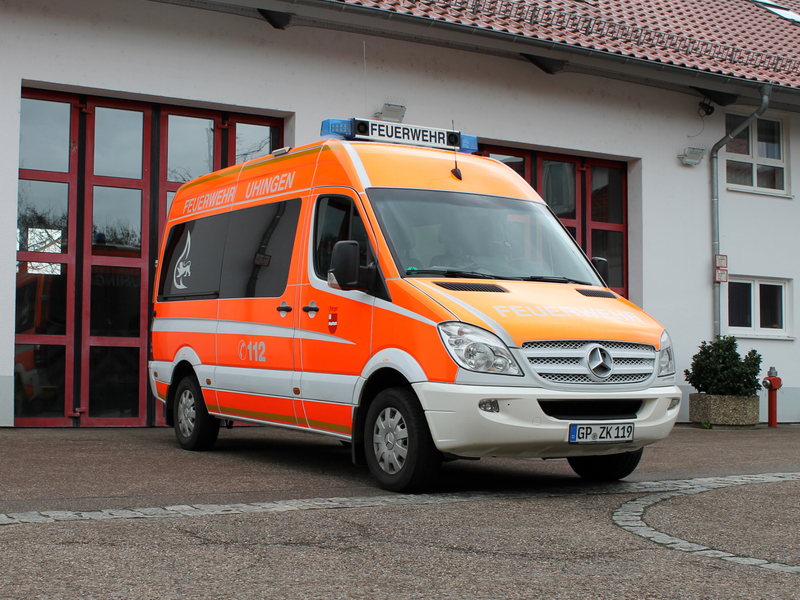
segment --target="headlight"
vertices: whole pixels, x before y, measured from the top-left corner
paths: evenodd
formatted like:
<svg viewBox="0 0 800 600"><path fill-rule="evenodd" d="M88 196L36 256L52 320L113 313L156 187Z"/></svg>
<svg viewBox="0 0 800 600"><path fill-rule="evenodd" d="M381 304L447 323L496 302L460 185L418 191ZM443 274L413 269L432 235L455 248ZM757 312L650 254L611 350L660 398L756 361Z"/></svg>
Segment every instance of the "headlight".
<svg viewBox="0 0 800 600"><path fill-rule="evenodd" d="M665 330L662 334L660 341L660 349L658 353L658 376L661 377L675 374L676 371L675 364L674 352L670 336L668 334Z"/></svg>
<svg viewBox="0 0 800 600"><path fill-rule="evenodd" d="M505 344L496 335L478 327L456 322L439 323L439 331L445 346L452 357L459 366L472 371L510 375L522 375L518 365Z"/></svg>

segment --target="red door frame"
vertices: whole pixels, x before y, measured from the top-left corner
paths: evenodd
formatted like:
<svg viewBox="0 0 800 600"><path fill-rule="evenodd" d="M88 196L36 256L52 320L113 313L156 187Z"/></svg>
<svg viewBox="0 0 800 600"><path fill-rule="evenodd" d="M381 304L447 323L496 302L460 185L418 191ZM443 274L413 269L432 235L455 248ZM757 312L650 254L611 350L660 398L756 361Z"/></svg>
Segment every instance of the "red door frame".
<svg viewBox="0 0 800 600"><path fill-rule="evenodd" d="M83 272L81 345L82 349L80 410L82 426L142 427L147 423L147 359L149 290L150 238L150 184L152 109L150 104L109 99L93 98L87 102L87 130L85 150L86 155L84 217ZM139 406L138 417L89 418L89 354L91 347L134 347L139 349ZM90 336L92 266L118 267L138 269L140 273L139 323L140 333L138 337L108 337ZM92 255L93 192L94 186L114 187L141 190L141 257L125 257ZM143 112L142 174L140 180L94 175L94 127L95 111L98 107Z"/></svg>
<svg viewBox="0 0 800 600"><path fill-rule="evenodd" d="M221 169L222 139L221 132L229 126L223 122L220 111L211 111L167 105L161 105L161 111L159 131L159 150L160 154L159 167L159 200L158 223L158 246L159 250L163 238L166 221L167 201L168 192L176 192L185 182L168 182L168 152L169 116L175 116L197 118L210 120L214 122L213 171Z"/></svg>
<svg viewBox="0 0 800 600"><path fill-rule="evenodd" d="M69 169L67 173L19 169L19 180L62 182L68 184L68 251L64 253L17 252L18 262L45 262L65 265L67 269L67 312L66 331L65 335L15 334L15 345L52 345L65 347L65 392L63 417L31 418L15 418L15 427L69 427L78 424L75 419L80 418L80 426L144 426L147 422L147 400L148 392L147 371L150 292L151 235L154 227L158 228L158 249L161 243L166 219L166 200L168 192L175 192L183 184L167 182L168 141L168 115L205 118L214 121L214 170L220 169L224 163L231 165L235 162L235 127L240 123L277 127L277 139L273 140L273 151L283 145L282 119L232 113L224 121L225 113L166 105L161 106L160 137L158 217L156 223L151 222L151 150L153 105L149 103L90 97L85 105L81 104L79 95L29 89L22 89L22 97L70 104L70 146ZM91 346L110 347L139 347L139 416L134 418L88 418L89 368L88 356ZM90 336L91 296L91 274L93 265L140 269L140 336L136 338ZM141 257L92 256L92 225L93 189L96 185L140 190L142 194ZM98 106L143 112L142 178L136 179L94 176L94 111ZM78 185L82 176L84 184L84 216L82 224L77 219L79 206ZM86 113L86 141L83 149L79 148L80 114ZM76 327L75 309L78 292L82 298L81 327ZM83 290L76 290L78 256L82 259ZM230 143L224 161L222 154L222 136L228 128ZM85 155L84 173L78 173L78 159L81 149ZM78 248L76 242L80 226L85 232L82 248ZM77 376L80 383L81 397L77 402L74 397ZM80 343L82 364L76 366L76 349ZM156 410L156 424L164 424L161 411Z"/></svg>
<svg viewBox="0 0 800 600"><path fill-rule="evenodd" d="M559 219L565 227L571 227L575 229L575 234L574 238L581 247L585 247L581 240L582 236L582 232L581 225L583 217L583 204L581 196L581 175L582 169L580 157L556 154L536 153L536 171L538 186L537 192L545 199L541 190L543 179L543 161L548 160L575 164L575 175L576 213L574 219L568 219L559 217Z"/></svg>
<svg viewBox="0 0 800 600"><path fill-rule="evenodd" d="M52 345L65 347L64 402L64 417L35 418L27 417L15 418L14 422L16 427L69 427L73 425L73 419L67 415L73 412L73 406L75 343L75 322L72 317L75 313L75 295L69 292L75 289L76 273L76 257L79 250L76 246L78 226L77 220L78 190L78 150L80 105L78 95L46 91L23 89L20 98L60 102L70 104L70 142L69 169L67 173L62 173L19 168L19 180L58 182L68 184L68 222L67 231L68 247L66 253L17 252L17 262L45 262L65 265L67 269L66 332L62 335L15 334L15 345Z"/></svg>
<svg viewBox="0 0 800 600"><path fill-rule="evenodd" d="M626 163L593 159L585 159L584 166L586 174L584 191L586 202L586 252L588 256L592 257L592 231L601 230L621 232L623 237L623 248L622 252L623 266L623 286L609 288L627 299L628 295L628 230L627 226L628 218L627 212L628 206L627 173L627 167ZM592 171L591 166L597 166L617 169L622 172L622 203L622 223L620 224L592 221Z"/></svg>
<svg viewBox="0 0 800 600"><path fill-rule="evenodd" d="M278 140L272 141L270 150L271 152L283 146L283 133L282 122L278 119L266 117L236 114L231 113L222 126L227 126L229 131L229 138L227 160L227 165L231 166L235 164L236 156L236 146L235 142L236 136L236 128L238 124L246 124L266 126L274 128L278 128Z"/></svg>

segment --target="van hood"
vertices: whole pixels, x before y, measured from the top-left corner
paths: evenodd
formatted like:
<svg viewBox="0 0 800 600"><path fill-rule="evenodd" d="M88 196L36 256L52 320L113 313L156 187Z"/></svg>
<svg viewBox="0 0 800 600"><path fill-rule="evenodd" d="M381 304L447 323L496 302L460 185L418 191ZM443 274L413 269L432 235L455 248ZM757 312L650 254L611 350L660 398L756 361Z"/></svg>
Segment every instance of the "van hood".
<svg viewBox="0 0 800 600"><path fill-rule="evenodd" d="M477 325L494 332L506 341L518 347L528 340L572 340L625 341L648 344L658 348L664 328L642 310L627 300L603 288L554 283L497 280L405 278L407 282L439 303L461 321Z"/></svg>

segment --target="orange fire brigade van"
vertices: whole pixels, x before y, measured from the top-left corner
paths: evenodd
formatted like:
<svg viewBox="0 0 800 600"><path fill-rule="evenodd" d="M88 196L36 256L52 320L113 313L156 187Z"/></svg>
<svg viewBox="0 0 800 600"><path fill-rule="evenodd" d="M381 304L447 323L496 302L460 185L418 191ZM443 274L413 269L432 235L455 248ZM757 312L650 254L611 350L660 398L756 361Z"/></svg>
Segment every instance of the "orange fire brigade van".
<svg viewBox="0 0 800 600"><path fill-rule="evenodd" d="M355 119L324 121L323 141L256 159L191 181L180 189L171 206L158 266L148 379L182 447L193 451L213 447L222 421L267 424L326 435L350 443L354 462L367 465L382 488L410 492L431 482L443 460L471 457L565 457L582 478L611 481L629 475L638 465L643 447L667 436L677 418L681 393L675 384L675 363L669 334L653 319L603 284L603 259L589 261L545 203L523 179L498 161L473 155L477 139L458 132Z"/></svg>

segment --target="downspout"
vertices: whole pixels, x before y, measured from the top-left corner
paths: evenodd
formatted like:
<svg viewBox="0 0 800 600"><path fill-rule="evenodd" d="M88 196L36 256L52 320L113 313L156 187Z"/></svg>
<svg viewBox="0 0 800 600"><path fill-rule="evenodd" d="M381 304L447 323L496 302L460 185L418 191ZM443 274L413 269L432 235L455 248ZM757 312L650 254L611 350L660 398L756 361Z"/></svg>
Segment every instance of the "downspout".
<svg viewBox="0 0 800 600"><path fill-rule="evenodd" d="M753 122L767 110L772 89L772 85L765 85L759 88L762 95L760 107L731 132L717 142L712 148L710 156L711 168L711 200L712 222L712 261L719 252L720 246L719 210L718 156L719 150ZM721 331L720 321L721 305L721 284L715 281L713 291L713 302L714 336L719 336Z"/></svg>

